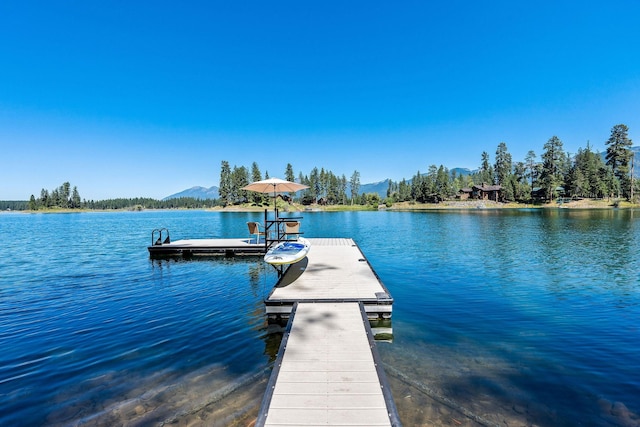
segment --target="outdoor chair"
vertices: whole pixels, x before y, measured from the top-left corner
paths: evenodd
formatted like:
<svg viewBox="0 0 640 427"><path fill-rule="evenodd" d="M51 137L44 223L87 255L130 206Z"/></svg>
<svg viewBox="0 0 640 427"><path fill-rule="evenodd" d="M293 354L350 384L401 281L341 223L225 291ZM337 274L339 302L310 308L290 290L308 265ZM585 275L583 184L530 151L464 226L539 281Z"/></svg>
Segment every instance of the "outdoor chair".
<svg viewBox="0 0 640 427"><path fill-rule="evenodd" d="M304 234L300 231L300 222L298 221L285 221L284 224L284 229L283 234L286 240L290 238L295 236L296 241L298 239L300 234Z"/></svg>
<svg viewBox="0 0 640 427"><path fill-rule="evenodd" d="M247 227L248 225L249 232L251 235L255 235L256 239L256 243L260 243L260 236L266 236L266 233L260 229L261 225L259 222L247 222Z"/></svg>

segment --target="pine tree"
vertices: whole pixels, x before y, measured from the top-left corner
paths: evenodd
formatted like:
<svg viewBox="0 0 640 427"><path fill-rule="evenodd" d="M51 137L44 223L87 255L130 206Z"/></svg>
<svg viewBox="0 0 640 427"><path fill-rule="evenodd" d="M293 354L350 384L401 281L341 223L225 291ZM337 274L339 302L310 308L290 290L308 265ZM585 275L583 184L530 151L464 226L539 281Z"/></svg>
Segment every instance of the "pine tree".
<svg viewBox="0 0 640 427"><path fill-rule="evenodd" d="M479 174L480 184L492 184L493 180L494 172L490 162L488 152L484 151L481 158L481 165Z"/></svg>
<svg viewBox="0 0 640 427"><path fill-rule="evenodd" d="M71 187L69 182L65 182L60 186L59 190L60 198L60 207L65 208L71 207L70 206L70 187Z"/></svg>
<svg viewBox="0 0 640 427"><path fill-rule="evenodd" d="M245 190L241 188L249 184L249 174L247 169L243 166L240 167L234 166L231 176L231 195L233 203L241 203L247 200L248 192Z"/></svg>
<svg viewBox="0 0 640 427"><path fill-rule="evenodd" d="M509 200L526 201L530 200L531 196L531 187L527 180L527 165L523 162L516 162L514 168L514 172L511 176L511 182L513 186L513 199L509 199L507 194L505 194L505 199Z"/></svg>
<svg viewBox="0 0 640 427"><path fill-rule="evenodd" d="M222 200L223 206L227 207L226 206L231 203L232 185L231 171L230 166L228 161L223 160L221 163L220 181L219 190L220 199Z"/></svg>
<svg viewBox="0 0 640 427"><path fill-rule="evenodd" d="M355 169L350 179L351 193L351 204L353 205L356 199L359 194L360 184L360 173L356 170Z"/></svg>
<svg viewBox="0 0 640 427"><path fill-rule="evenodd" d="M285 176L285 180L287 180L293 182L294 182L295 178L295 177L292 165L289 162L286 167Z"/></svg>
<svg viewBox="0 0 640 427"><path fill-rule="evenodd" d="M412 179L411 182L410 194L406 196L405 200L410 200L412 199L416 201L422 201L425 199L423 179L419 169Z"/></svg>
<svg viewBox="0 0 640 427"><path fill-rule="evenodd" d="M432 196L437 193L437 183L438 167L435 165L430 165L427 172L426 179L423 180L423 195L424 199L421 201L426 201Z"/></svg>
<svg viewBox="0 0 640 427"><path fill-rule="evenodd" d="M632 145L632 141L628 137L628 127L623 124L618 124L612 128L610 137L606 142L607 147L606 162L612 169L619 182L623 193L626 197L630 197L631 185L631 180L629 175L632 153L631 149Z"/></svg>
<svg viewBox="0 0 640 427"><path fill-rule="evenodd" d="M36 200L34 195L31 195L29 202L29 210L30 210L34 211L38 209L38 204Z"/></svg>
<svg viewBox="0 0 640 427"><path fill-rule="evenodd" d="M555 195L555 191L557 187L563 185L563 169L565 165L565 156L562 142L557 136L553 136L543 147L545 151L542 155L543 164L540 178L542 186L544 187L546 196L549 199L553 199Z"/></svg>
<svg viewBox="0 0 640 427"><path fill-rule="evenodd" d="M75 209L80 208L81 206L81 199L80 195L76 186L74 186L72 191L71 200L71 207Z"/></svg>
<svg viewBox="0 0 640 427"><path fill-rule="evenodd" d="M495 162L494 168L495 176L495 183L500 185L505 186L510 177L512 173L512 158L510 153L508 152L506 143L502 142L497 146Z"/></svg>
<svg viewBox="0 0 640 427"><path fill-rule="evenodd" d="M285 174L285 180L292 182L296 181L295 180L295 177L292 165L288 162L286 167ZM293 192L288 194L293 201L293 199L297 193Z"/></svg>
<svg viewBox="0 0 640 427"><path fill-rule="evenodd" d="M40 198L40 205L45 208L50 207L50 198L48 190L44 189L41 189Z"/></svg>
<svg viewBox="0 0 640 427"><path fill-rule="evenodd" d="M311 172L309 176L310 195L313 199L314 203L317 203L319 197L320 191L320 178L318 168L314 167Z"/></svg>
<svg viewBox="0 0 640 427"><path fill-rule="evenodd" d="M342 174L339 185L339 200L340 198L342 205L346 204L346 196L347 182L346 175Z"/></svg>
<svg viewBox="0 0 640 427"><path fill-rule="evenodd" d="M441 165L438 169L436 174L435 185L435 191L438 201L444 200L449 197L451 192L450 175L448 169Z"/></svg>
<svg viewBox="0 0 640 427"><path fill-rule="evenodd" d="M259 168L257 163L254 161L252 164L252 182L261 181L262 179L262 175ZM250 196L253 203L258 206L263 204L264 200L264 194L257 192L251 192Z"/></svg>
<svg viewBox="0 0 640 427"><path fill-rule="evenodd" d="M326 201L328 194L329 180L329 176L327 172L326 172L324 168L321 168L318 183L319 183L318 192L319 197L324 197Z"/></svg>
<svg viewBox="0 0 640 427"><path fill-rule="evenodd" d="M525 158L526 176L530 179L530 185L533 189L534 182L537 180L536 167L536 155L533 150L529 150Z"/></svg>

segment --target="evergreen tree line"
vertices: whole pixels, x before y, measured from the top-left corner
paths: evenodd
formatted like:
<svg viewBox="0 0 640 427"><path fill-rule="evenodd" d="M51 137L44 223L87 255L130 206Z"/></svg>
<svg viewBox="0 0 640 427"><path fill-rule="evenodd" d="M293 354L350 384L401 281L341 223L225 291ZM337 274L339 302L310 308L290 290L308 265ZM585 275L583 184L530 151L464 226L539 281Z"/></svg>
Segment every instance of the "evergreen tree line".
<svg viewBox="0 0 640 427"><path fill-rule="evenodd" d="M40 193L40 197L38 199L32 194L29 201L29 209L32 210L56 208L69 209L77 209L82 207L82 202L77 188L75 185L72 190L69 182L64 182L63 184L51 191L49 191L43 188Z"/></svg>
<svg viewBox="0 0 640 427"><path fill-rule="evenodd" d="M551 200L558 196L571 197L600 198L623 197L629 200L636 199L639 187L634 179L632 141L628 137L628 126L619 123L612 128L610 137L606 142L607 147L605 160L588 145L573 155L564 151L562 141L556 136L551 137L543 147L543 152L539 159L533 150L529 151L523 161L514 162L506 144L502 142L498 145L493 164L487 151L482 153L480 168L470 175L458 174L449 171L446 167L431 165L424 174L419 171L409 180L403 178L400 182L389 181L386 203L407 201L424 202L437 202L456 197L460 190L477 185L500 185L503 200L527 202L534 198ZM78 190L67 182L51 191L42 188L39 199L32 195L29 202L17 201L0 201L1 210L44 209L56 208L75 209L138 209L205 208L250 202L255 205L269 205L270 195L242 190L248 183L269 178L268 171L263 176L257 163L253 162L250 170L243 166L230 168L228 160L221 162L220 183L220 198L216 200L203 200L191 198L180 198L161 201L149 198L122 198L97 201L81 200ZM310 186L306 190L285 195L303 204L349 204L376 205L382 202L377 194L360 194L360 174L356 169L348 181L344 174L339 176L324 168L314 167L308 175L300 172L296 180L292 165L288 163L283 178Z"/></svg>
<svg viewBox="0 0 640 427"><path fill-rule="evenodd" d="M152 209L200 208L209 208L218 206L218 200L208 199L203 200L189 197L176 198L165 200L158 200L151 198L119 198L95 201L80 200L80 195L75 185L72 190L69 182L65 182L59 187L49 192L45 189L41 190L39 199L32 194L28 202L21 201L13 202L0 202L1 210L21 210L62 209L82 209L105 210L127 209L131 210Z"/></svg>
<svg viewBox="0 0 640 427"><path fill-rule="evenodd" d="M386 203L409 201L425 203L435 203L456 197L462 189L485 185L500 185L503 201L529 202L533 198L551 200L557 197L598 198L624 197L630 200L638 193L637 183L633 179L633 159L632 142L628 137L628 127L622 123L612 128L610 138L606 141L607 149L605 161L588 145L573 155L564 151L562 141L555 135L544 144L540 159L531 149L522 161L514 162L505 142L498 143L493 164L486 150L481 156L480 168L472 174L457 174L442 166L431 165L424 174L419 171L409 180L403 178L400 182L389 181ZM296 180L291 164L287 164L284 176L287 180L309 185L309 189L288 195L303 204L368 204L375 205L382 202L377 194L359 194L360 174L356 169L348 181L344 175L338 176L329 170L315 168L307 175L300 173ZM228 162L223 160L221 165L220 186L220 202L223 206L248 202L258 205L268 204L269 195L242 190L248 183L269 178L268 171L263 176L255 161L250 170L243 166L231 168Z"/></svg>
<svg viewBox="0 0 640 427"><path fill-rule="evenodd" d="M210 199L198 199L190 197L182 197L163 200L159 200L151 198L120 198L95 201L88 201L84 203L83 207L87 209L106 210L110 210L127 209L131 210L154 209L198 209L211 208L219 205L218 200Z"/></svg>
<svg viewBox="0 0 640 427"><path fill-rule="evenodd" d="M455 197L462 188L470 188L475 185L500 185L503 201L529 202L532 198L551 200L559 196L578 198L602 198L623 197L629 200L634 199L638 193L638 184L633 178L633 159L632 142L628 137L628 127L622 123L612 128L610 137L606 142L607 148L605 160L587 144L587 148L580 148L574 156L564 151L562 141L556 136L551 137L543 147L543 152L539 160L534 151L530 150L523 161L514 162L505 142L498 144L493 165L487 152L482 152L480 168L470 175L456 175L443 166L437 167L432 164L426 174L416 173L409 182L404 179L399 182L390 181L387 196L394 202L405 201L428 202L436 202Z"/></svg>
<svg viewBox="0 0 640 427"><path fill-rule="evenodd" d="M0 211L19 211L28 209L28 202L26 201L0 201Z"/></svg>
<svg viewBox="0 0 640 427"><path fill-rule="evenodd" d="M302 183L310 188L294 193L287 194L284 196L306 205L315 203L328 204L341 204L354 203L358 196L358 190L360 186L359 172L355 171L348 182L345 175L337 176L333 172L315 167L307 176L301 172L296 179L292 165L288 163L284 172L284 179L288 181ZM242 188L252 182L258 181L269 178L269 173L262 174L257 163L253 162L250 170L244 166L235 166L231 168L228 161L222 160L221 165L219 193L220 197L220 203L224 206L249 202L257 206L268 205L272 195L243 190Z"/></svg>

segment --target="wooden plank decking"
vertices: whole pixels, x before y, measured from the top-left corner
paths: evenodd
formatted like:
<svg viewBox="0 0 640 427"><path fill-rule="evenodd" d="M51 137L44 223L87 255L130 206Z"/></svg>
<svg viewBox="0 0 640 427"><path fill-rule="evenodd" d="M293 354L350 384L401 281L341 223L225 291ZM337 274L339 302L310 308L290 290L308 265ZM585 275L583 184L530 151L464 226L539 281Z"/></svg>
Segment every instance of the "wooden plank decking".
<svg viewBox="0 0 640 427"><path fill-rule="evenodd" d="M229 238L225 239L187 239L177 240L169 243L155 244L148 247L149 252L152 257L157 256L173 256L178 255L183 256L206 255L263 255L266 251L264 242L256 243L254 238Z"/></svg>
<svg viewBox="0 0 640 427"><path fill-rule="evenodd" d="M306 259L289 266L265 301L266 312L269 317L290 317L256 424L258 426L401 426L383 369L380 364L369 319L391 318L393 299L353 239L344 238L310 239L311 249ZM154 244L148 247L151 256L238 255L263 255L266 250L266 244L247 239L205 239L179 240L170 243Z"/></svg>
<svg viewBox="0 0 640 427"><path fill-rule="evenodd" d="M306 258L290 266L265 301L266 311L269 316L288 316L295 301L312 301L317 302L330 301L363 302L370 317L375 318L382 317L387 318L391 316L393 299L377 276L361 251L352 239L346 238L307 239L311 242L311 248Z"/></svg>
<svg viewBox="0 0 640 427"><path fill-rule="evenodd" d="M290 317L267 389L256 425L272 427L285 426L401 426L396 408L379 360L369 318L390 318L393 300L353 239L339 239L310 239L311 248L306 258L288 268L265 301L266 312L271 317Z"/></svg>
<svg viewBox="0 0 640 427"><path fill-rule="evenodd" d="M397 412L384 373L378 361L378 357L366 314L358 302L327 302L323 303L297 303L281 346L256 425L261 426L400 426Z"/></svg>

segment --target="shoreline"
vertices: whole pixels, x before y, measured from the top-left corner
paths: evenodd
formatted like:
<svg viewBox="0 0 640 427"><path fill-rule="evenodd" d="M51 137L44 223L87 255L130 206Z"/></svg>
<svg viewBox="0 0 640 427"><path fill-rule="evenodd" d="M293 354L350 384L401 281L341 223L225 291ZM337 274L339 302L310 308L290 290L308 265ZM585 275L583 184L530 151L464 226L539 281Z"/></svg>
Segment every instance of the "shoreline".
<svg viewBox="0 0 640 427"><path fill-rule="evenodd" d="M278 206L281 213L297 212L299 213L310 212L373 211L413 211L436 210L468 210L485 209L489 210L516 209L586 209L590 210L619 209L638 209L640 205L625 201L618 202L617 207L613 199L605 200L584 199L560 203L554 202L540 204L510 202L506 203L483 200L453 200L435 203L398 202L389 207L383 204L376 207L368 205L334 205L328 206L316 205L304 206L296 204L284 204ZM133 208L125 209L45 209L33 211L29 210L22 210L0 211L2 213L49 214L89 213L94 212L131 212L177 210L202 210L222 212L256 212L271 211L274 206L254 206L246 204L225 207L203 208L182 208L160 209Z"/></svg>
<svg viewBox="0 0 640 427"><path fill-rule="evenodd" d="M616 207L613 200L605 200L584 199L573 201L560 203L554 202L541 204L512 202L506 203L490 201L472 200L461 201L457 200L450 201L446 201L436 204L420 204L408 202L397 203L386 210L413 210L446 209L457 210L488 209L619 209L640 208L640 204L635 204L628 202L622 202Z"/></svg>

